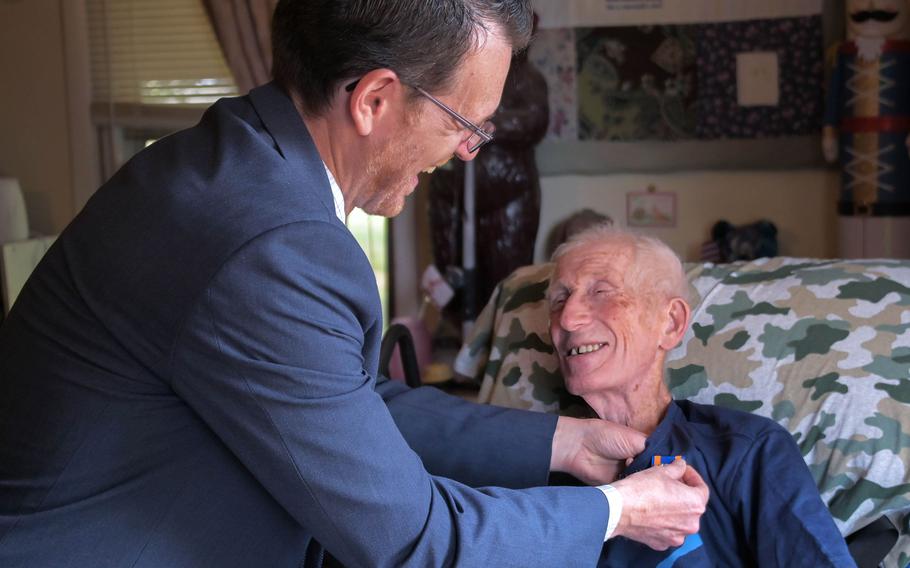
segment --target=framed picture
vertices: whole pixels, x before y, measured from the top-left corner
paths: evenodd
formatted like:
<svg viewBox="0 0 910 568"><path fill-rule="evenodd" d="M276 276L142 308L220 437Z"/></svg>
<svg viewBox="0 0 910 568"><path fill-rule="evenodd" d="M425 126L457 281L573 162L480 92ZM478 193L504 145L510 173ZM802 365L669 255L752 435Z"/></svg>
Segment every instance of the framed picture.
<svg viewBox="0 0 910 568"><path fill-rule="evenodd" d="M627 210L626 222L629 227L674 227L676 223L676 193L650 191L630 192L626 194Z"/></svg>

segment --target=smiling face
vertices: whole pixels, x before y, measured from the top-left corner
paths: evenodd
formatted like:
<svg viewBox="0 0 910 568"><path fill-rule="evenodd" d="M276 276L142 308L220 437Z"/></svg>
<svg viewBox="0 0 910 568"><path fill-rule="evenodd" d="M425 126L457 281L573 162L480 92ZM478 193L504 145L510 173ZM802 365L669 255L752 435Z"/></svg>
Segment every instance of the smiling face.
<svg viewBox="0 0 910 568"><path fill-rule="evenodd" d="M473 159L476 155L467 152L466 141L470 134L461 124L424 97L414 95L413 89L404 86L396 115L383 133L373 137L373 145L365 165L371 187L356 205L368 213L390 217L398 214L404 206L405 199L417 186L418 174L446 163L453 155L463 160ZM498 106L511 59L512 49L508 42L494 33L489 33L482 42L480 48L469 53L457 71L451 88L445 93L432 93L440 100L476 124L481 124L492 115Z"/></svg>
<svg viewBox="0 0 910 568"><path fill-rule="evenodd" d="M550 308L550 331L569 393L583 396L607 391L622 392L636 389L641 381L662 380L663 371L661 301L641 285L635 265L635 250L629 246L611 244L587 243L571 250L558 259L548 293Z"/></svg>
<svg viewBox="0 0 910 568"><path fill-rule="evenodd" d="M861 37L869 38L910 39L910 0L848 0L846 5L848 38L855 39Z"/></svg>

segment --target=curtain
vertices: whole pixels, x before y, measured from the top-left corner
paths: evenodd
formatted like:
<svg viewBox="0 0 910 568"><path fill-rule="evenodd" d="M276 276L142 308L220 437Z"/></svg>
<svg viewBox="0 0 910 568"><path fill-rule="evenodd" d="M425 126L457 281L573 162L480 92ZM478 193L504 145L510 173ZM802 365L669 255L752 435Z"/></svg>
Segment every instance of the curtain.
<svg viewBox="0 0 910 568"><path fill-rule="evenodd" d="M240 93L244 93L270 80L271 56L270 23L277 0L202 0L211 21L220 45L231 70Z"/></svg>

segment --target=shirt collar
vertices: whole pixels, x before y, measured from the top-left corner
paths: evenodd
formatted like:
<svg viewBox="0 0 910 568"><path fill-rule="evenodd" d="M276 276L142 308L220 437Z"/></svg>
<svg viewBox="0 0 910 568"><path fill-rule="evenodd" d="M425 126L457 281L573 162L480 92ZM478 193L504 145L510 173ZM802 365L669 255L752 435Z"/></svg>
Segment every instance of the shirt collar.
<svg viewBox="0 0 910 568"><path fill-rule="evenodd" d="M322 203L328 212L334 209L332 201L336 201L334 197L330 200L329 194L324 191L326 178L318 178L318 164L324 164L313 141L290 96L273 81L251 90L248 96L265 129L275 142L276 149L300 179L305 182L318 184L320 188L314 188L315 197Z"/></svg>
<svg viewBox="0 0 910 568"><path fill-rule="evenodd" d="M633 458L632 462L627 466L623 474L624 477L651 467L650 462L653 455L667 454L670 450L670 433L674 423L683 419L682 412L675 400L671 400L664 416L656 428L647 438L644 451Z"/></svg>
<svg viewBox="0 0 910 568"><path fill-rule="evenodd" d="M345 223L345 206L344 197L340 187L333 175L325 163L323 161L323 165L328 178L332 193L335 211L336 215L342 223Z"/></svg>

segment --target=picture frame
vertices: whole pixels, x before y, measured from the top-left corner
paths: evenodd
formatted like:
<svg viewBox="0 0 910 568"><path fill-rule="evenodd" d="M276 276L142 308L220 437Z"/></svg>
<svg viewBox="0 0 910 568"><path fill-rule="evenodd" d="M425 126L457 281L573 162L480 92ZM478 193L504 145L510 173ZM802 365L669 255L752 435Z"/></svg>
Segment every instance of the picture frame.
<svg viewBox="0 0 910 568"><path fill-rule="evenodd" d="M648 189L648 191L630 192L626 193L626 225L632 227L676 227L676 194L672 192L660 192Z"/></svg>

